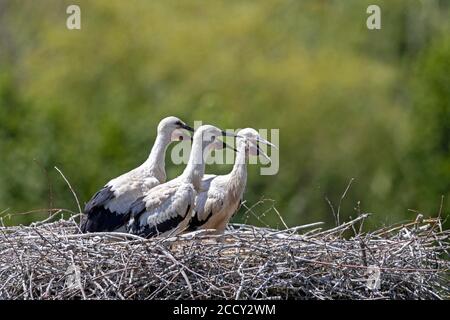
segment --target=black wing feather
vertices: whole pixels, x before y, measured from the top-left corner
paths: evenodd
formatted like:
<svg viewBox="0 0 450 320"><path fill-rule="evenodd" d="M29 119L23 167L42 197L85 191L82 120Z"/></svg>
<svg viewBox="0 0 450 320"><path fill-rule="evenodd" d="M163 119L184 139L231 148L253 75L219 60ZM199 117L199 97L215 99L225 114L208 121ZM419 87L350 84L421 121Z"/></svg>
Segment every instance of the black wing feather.
<svg viewBox="0 0 450 320"><path fill-rule="evenodd" d="M141 196L131 204L130 209L131 217L136 219L137 218L143 213L145 212L146 208L146 204L144 200L145 196Z"/></svg>
<svg viewBox="0 0 450 320"><path fill-rule="evenodd" d="M105 186L97 192L85 206L85 208L84 212L87 214L93 209L98 206L103 205L108 201L114 198L114 193L111 189L113 188L110 186Z"/></svg>
<svg viewBox="0 0 450 320"><path fill-rule="evenodd" d="M125 224L128 219L129 214L118 213L111 211L103 206L99 206L92 209L89 214L84 216L84 219L81 224L81 230L83 233L90 232L110 232L115 230L119 228Z"/></svg>
<svg viewBox="0 0 450 320"><path fill-rule="evenodd" d="M162 222L158 224L150 226L147 224L142 228L139 230L138 235L147 238L153 237L158 235L159 234L169 231L177 227L186 217L186 216L190 210L191 205L188 205L186 210L184 216L182 216L178 214L173 217ZM135 220L135 223L137 223L137 220ZM134 229L137 230L139 229Z"/></svg>
<svg viewBox="0 0 450 320"><path fill-rule="evenodd" d="M146 204L144 200L145 196L141 196L131 204L129 211L129 215L130 219L133 219L133 223L127 225L127 232L129 233L133 233L133 234L137 233L136 230L139 230L139 218L146 210Z"/></svg>
<svg viewBox="0 0 450 320"><path fill-rule="evenodd" d="M199 221L198 216L196 211L189 223L188 230L188 231L192 231L196 230L201 226L205 224L211 218L212 214L212 209L205 220L200 220Z"/></svg>
<svg viewBox="0 0 450 320"><path fill-rule="evenodd" d="M85 206L84 215L82 219L81 228L81 232L105 232L114 231L125 223L129 215L110 211L110 210L104 207L106 203L114 198L114 192L111 190L112 186L105 186L95 194Z"/></svg>

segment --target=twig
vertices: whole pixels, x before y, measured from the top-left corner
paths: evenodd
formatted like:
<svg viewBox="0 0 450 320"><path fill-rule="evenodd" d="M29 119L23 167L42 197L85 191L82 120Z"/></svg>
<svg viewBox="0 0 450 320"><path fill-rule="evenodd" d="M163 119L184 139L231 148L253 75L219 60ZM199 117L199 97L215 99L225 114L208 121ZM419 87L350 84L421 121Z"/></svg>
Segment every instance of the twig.
<svg viewBox="0 0 450 320"><path fill-rule="evenodd" d="M79 213L82 213L82 209L81 208L80 203L76 194L74 190L71 185L67 179L61 171L60 169L59 169L55 166L54 168L58 171L67 184L73 195L76 201L78 207Z"/></svg>

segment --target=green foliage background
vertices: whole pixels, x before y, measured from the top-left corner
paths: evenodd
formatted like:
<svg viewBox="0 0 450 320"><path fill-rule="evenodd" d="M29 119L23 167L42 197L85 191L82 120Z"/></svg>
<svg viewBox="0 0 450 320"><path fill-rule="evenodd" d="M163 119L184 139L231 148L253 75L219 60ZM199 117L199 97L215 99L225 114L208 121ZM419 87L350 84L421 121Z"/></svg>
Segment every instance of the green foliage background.
<svg viewBox="0 0 450 320"><path fill-rule="evenodd" d="M58 166L70 181L82 202L87 201L94 192L110 179L136 166L145 160L155 137L157 123L164 116L175 115L189 123L198 120L225 128L280 128L280 172L275 176L259 176L258 166L251 166L246 196L249 206L263 197L275 200L279 211L290 225L319 221L334 222L326 197L337 204L350 179L356 178L341 207L342 219L356 215L355 208L359 201L362 210L375 213L371 221L377 225L416 217L413 209L435 216L445 195L443 213L448 213L450 182L450 7L447 1L284 0L158 1L131 0L61 1L20 1L0 0L0 212L12 213L47 207L77 209L69 189L53 167ZM73 32L66 28L66 8L70 3L81 6L82 30ZM382 30L369 31L366 27L368 4L378 4L382 11ZM184 167L171 165L167 157L168 178L175 177ZM9 223L24 223L43 216L15 216ZM230 165L208 167L209 172L226 173ZM264 220L274 225L280 222L274 214ZM236 221L245 219L239 214ZM254 217L249 222L259 223Z"/></svg>

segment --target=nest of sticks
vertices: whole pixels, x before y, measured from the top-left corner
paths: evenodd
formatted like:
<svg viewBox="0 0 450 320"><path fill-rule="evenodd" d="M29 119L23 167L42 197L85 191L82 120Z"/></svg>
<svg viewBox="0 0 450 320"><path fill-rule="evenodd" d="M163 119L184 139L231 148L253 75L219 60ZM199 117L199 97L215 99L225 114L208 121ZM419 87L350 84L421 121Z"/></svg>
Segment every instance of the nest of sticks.
<svg viewBox="0 0 450 320"><path fill-rule="evenodd" d="M318 223L281 230L234 224L221 236L198 231L167 239L143 239L136 236L114 233L80 234L76 217L54 221L49 219L26 226L0 227L0 299L446 299L450 298L449 279L449 230L443 230L440 218L423 219L420 215L415 221L383 228L372 232L362 232L361 227L368 214L361 214L355 219L328 230L317 228Z"/></svg>

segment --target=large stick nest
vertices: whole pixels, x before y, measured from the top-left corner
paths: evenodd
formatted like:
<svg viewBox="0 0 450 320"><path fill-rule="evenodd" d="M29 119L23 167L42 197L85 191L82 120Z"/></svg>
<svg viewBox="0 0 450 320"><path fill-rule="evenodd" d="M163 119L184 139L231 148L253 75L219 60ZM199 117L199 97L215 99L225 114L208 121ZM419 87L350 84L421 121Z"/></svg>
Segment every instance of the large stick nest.
<svg viewBox="0 0 450 320"><path fill-rule="evenodd" d="M0 227L0 299L239 299L446 299L450 298L449 279L449 230L443 230L440 219L418 219L414 222L392 226L368 233L359 229L367 214L362 214L356 219L329 230L313 229L316 224L281 230L233 224L225 234L218 236L199 232L166 239L144 239L134 236L114 233L80 234L76 219L37 222L30 226Z"/></svg>

